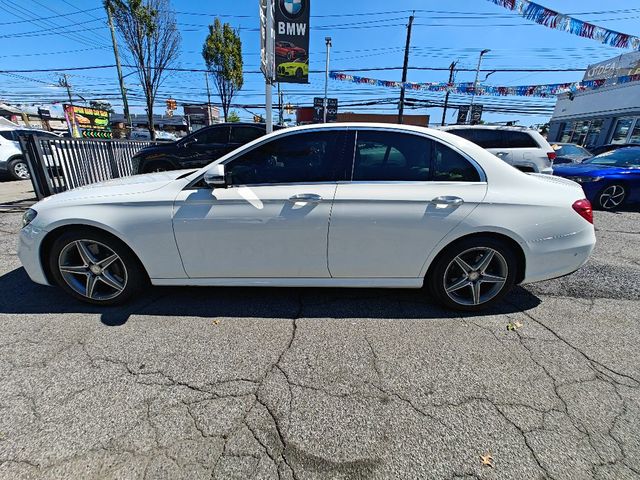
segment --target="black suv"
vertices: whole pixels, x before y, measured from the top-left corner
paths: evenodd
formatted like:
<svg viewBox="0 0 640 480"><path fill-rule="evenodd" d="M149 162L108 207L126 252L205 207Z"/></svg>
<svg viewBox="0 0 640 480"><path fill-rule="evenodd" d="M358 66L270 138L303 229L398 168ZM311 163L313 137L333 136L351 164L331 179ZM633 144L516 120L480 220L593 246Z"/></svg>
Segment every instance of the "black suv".
<svg viewBox="0 0 640 480"><path fill-rule="evenodd" d="M223 123L202 128L176 142L165 143L144 148L135 154L133 158L133 168L134 174L170 170L202 167L239 147L265 135L266 129L265 124L251 123Z"/></svg>

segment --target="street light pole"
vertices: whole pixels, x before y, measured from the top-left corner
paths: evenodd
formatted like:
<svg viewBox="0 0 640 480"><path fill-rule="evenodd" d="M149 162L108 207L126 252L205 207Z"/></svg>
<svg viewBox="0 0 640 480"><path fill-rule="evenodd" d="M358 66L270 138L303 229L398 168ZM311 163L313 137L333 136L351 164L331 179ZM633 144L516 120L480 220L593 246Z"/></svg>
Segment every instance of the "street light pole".
<svg viewBox="0 0 640 480"><path fill-rule="evenodd" d="M331 37L325 37L326 49L326 54L325 77L324 95L323 104L323 123L327 123L328 93L328 85L329 69L330 49L332 45L332 41Z"/></svg>
<svg viewBox="0 0 640 480"><path fill-rule="evenodd" d="M272 105L272 87L274 76L273 67L274 69L274 54L273 21L273 0L266 0L266 46L265 44L267 62L266 69L265 91L266 129L266 133L271 133L273 130Z"/></svg>
<svg viewBox="0 0 640 480"><path fill-rule="evenodd" d="M482 57L487 53L491 51L490 49L483 49L480 53L477 66L475 79L470 108L469 117L469 123L471 123L471 119L473 108L476 93L478 85L479 74L482 60Z"/></svg>

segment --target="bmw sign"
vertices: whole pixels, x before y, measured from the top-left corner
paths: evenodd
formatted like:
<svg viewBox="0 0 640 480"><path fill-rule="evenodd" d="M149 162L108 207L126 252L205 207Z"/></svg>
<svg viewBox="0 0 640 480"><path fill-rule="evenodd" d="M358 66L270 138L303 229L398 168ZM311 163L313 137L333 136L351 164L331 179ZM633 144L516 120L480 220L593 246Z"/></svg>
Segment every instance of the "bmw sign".
<svg viewBox="0 0 640 480"><path fill-rule="evenodd" d="M276 0L274 24L275 36L275 46L274 51L275 55L276 81L292 83L308 83L308 67L310 0Z"/></svg>

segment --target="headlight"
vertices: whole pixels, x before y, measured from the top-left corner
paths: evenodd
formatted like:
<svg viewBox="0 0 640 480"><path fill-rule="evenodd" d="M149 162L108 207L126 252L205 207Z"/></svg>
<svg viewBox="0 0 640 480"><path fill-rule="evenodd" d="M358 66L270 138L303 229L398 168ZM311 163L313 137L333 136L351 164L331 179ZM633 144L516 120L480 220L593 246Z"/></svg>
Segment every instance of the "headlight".
<svg viewBox="0 0 640 480"><path fill-rule="evenodd" d="M29 209L23 214L22 223L22 228L26 227L28 225L36 218L37 214L37 212L33 209Z"/></svg>
<svg viewBox="0 0 640 480"><path fill-rule="evenodd" d="M602 180L603 177L571 177L570 179L578 183L585 183L596 182Z"/></svg>

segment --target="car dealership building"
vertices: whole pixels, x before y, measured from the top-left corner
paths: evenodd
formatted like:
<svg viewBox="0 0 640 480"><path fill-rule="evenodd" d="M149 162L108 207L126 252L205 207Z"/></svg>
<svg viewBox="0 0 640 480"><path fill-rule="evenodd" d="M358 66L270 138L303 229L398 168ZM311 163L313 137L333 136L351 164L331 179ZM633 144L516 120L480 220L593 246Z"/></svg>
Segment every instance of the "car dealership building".
<svg viewBox="0 0 640 480"><path fill-rule="evenodd" d="M590 65L584 76L583 81L605 79L605 85L600 88L559 95L549 127L548 140L552 142L572 142L588 148L607 144L640 143L640 81L621 83L616 82L619 77L640 74L640 52L631 52L594 65Z"/></svg>

